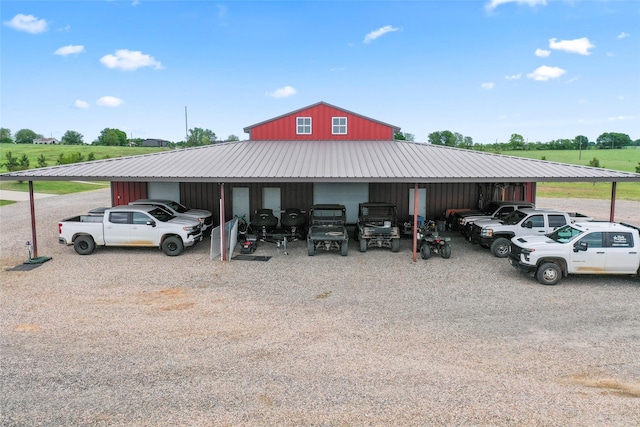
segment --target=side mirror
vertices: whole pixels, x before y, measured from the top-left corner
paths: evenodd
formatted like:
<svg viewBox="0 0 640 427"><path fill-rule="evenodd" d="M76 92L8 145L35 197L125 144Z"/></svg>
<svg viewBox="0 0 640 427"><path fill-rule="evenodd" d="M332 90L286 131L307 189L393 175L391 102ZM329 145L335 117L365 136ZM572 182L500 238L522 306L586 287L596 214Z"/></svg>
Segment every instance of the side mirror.
<svg viewBox="0 0 640 427"><path fill-rule="evenodd" d="M150 220L146 222L146 225L148 225L152 227L156 227L156 223L157 222Z"/></svg>
<svg viewBox="0 0 640 427"><path fill-rule="evenodd" d="M527 221L522 225L526 228L530 228L529 229L533 228L533 225L531 221Z"/></svg>
<svg viewBox="0 0 640 427"><path fill-rule="evenodd" d="M588 249L588 244L589 243L580 241L574 245L574 252L585 251Z"/></svg>

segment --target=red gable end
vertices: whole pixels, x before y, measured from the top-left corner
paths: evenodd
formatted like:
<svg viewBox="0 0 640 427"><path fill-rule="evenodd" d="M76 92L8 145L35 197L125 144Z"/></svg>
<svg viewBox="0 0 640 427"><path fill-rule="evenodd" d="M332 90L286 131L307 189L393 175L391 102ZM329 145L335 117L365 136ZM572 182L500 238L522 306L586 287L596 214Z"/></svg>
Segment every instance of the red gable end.
<svg viewBox="0 0 640 427"><path fill-rule="evenodd" d="M331 105L321 102L245 128L244 131L250 135L249 139L254 140L392 140L395 133L400 131L399 127L384 123Z"/></svg>

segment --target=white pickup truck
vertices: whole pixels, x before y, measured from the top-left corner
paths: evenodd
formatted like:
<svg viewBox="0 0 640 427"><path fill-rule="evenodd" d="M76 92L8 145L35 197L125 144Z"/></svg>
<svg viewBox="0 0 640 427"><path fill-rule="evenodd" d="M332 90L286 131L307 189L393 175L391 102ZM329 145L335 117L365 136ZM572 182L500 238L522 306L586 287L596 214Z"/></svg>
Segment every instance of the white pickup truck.
<svg viewBox="0 0 640 427"><path fill-rule="evenodd" d="M523 208L514 211L501 220L478 220L473 224L470 237L471 242L490 249L494 256L504 258L508 256L510 248L510 240L514 237L530 235L542 235L550 233L560 227L578 220L583 221L590 221L590 218L578 213L570 213L548 209Z"/></svg>
<svg viewBox="0 0 640 427"><path fill-rule="evenodd" d="M105 209L102 214L93 214L76 216L62 220L58 223L59 243L67 245L73 244L75 251L81 255L87 255L92 253L96 246L124 246L159 247L167 256L176 256L181 254L185 247L190 247L202 239L202 228L200 221L176 216L159 207L147 205L136 206L119 206Z"/></svg>
<svg viewBox="0 0 640 427"><path fill-rule="evenodd" d="M585 222L569 224L545 236L536 236L516 237L512 239L509 260L512 266L526 273L534 273L537 280L543 285L554 285L569 274L605 274L640 275L640 236L638 227L625 224L606 222Z"/></svg>

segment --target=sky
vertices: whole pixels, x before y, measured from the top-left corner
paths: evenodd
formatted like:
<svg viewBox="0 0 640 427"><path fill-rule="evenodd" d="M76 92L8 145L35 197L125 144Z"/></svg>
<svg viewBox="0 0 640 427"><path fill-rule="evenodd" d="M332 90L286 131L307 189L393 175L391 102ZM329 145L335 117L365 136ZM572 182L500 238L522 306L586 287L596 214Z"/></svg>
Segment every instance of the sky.
<svg viewBox="0 0 640 427"><path fill-rule="evenodd" d="M89 144L106 128L121 129L131 138L156 138L183 142L188 128L212 129L220 140L232 135L247 140L243 128L322 101L400 128L424 143L431 132L450 130L472 138L475 143L507 142L516 133L529 142L542 142L585 135L593 142L604 132L618 132L640 140L640 1L598 0L341 1L199 1L119 0L19 1L3 0L0 5L0 125L14 133L23 128L59 140L68 129L81 133Z"/></svg>

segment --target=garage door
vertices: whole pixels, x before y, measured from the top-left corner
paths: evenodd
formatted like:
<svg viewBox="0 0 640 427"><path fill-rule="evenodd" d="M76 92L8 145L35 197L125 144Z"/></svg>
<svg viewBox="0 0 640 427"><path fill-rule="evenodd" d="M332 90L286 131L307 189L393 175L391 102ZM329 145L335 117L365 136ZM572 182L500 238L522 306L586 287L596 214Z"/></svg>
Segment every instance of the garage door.
<svg viewBox="0 0 640 427"><path fill-rule="evenodd" d="M368 202L369 191L369 187L368 183L314 183L314 204L340 204L346 206L347 218L347 223L356 223L358 215L358 203Z"/></svg>

